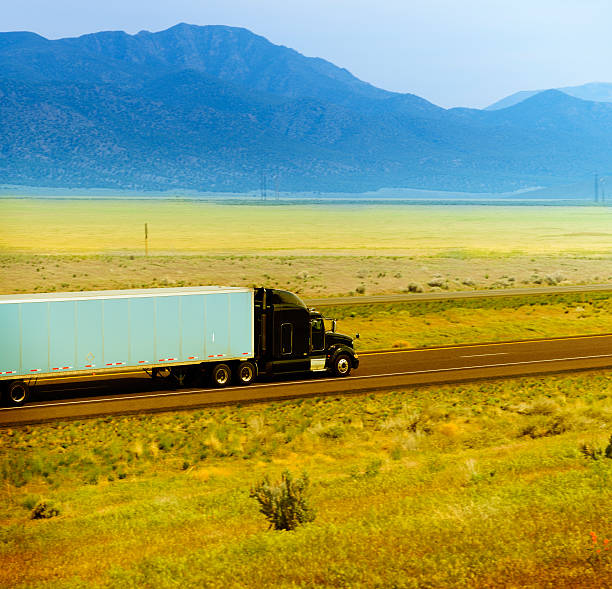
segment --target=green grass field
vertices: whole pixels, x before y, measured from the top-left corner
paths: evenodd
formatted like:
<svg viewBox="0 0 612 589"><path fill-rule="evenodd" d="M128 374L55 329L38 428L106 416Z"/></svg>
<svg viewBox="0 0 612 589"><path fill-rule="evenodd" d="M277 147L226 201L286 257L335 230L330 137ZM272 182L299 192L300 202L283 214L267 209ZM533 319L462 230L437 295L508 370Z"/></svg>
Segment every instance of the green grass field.
<svg viewBox="0 0 612 589"><path fill-rule="evenodd" d="M456 587L603 587L612 585L612 556L602 541L612 538L612 461L603 454L612 433L612 376L604 371L579 374L419 388L410 391L286 402L185 412L68 422L0 431L0 585L10 587ZM249 494L250 487L267 474L274 480L284 470L309 473L316 519L293 532L272 532ZM60 515L46 520L30 520L31 509L42 499L54 503Z"/></svg>
<svg viewBox="0 0 612 589"><path fill-rule="evenodd" d="M586 293L542 296L521 296L502 298L484 298L385 305L354 306L323 308L326 315L338 318L338 330L353 335L358 332L361 336L356 342L356 349L369 350L399 348L416 348L442 345L531 339L603 333L612 333L612 295L605 293Z"/></svg>

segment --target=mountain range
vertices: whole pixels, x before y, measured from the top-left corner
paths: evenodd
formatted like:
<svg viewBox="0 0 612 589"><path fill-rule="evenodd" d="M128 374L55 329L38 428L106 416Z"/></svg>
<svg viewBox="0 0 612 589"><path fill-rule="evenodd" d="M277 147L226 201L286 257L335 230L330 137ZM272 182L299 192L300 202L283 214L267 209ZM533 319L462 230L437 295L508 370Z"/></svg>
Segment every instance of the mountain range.
<svg viewBox="0 0 612 589"><path fill-rule="evenodd" d="M60 187L170 190L180 188L207 191L257 191L263 184L283 190L362 191L394 186L448 190L497 191L572 182L609 169L612 153L612 104L583 100L555 90L538 93L508 108L493 110L443 109L415 95L390 92L374 87L324 59L310 58L239 27L179 25L157 33L143 31L135 35L114 31L52 41L30 32L0 33L0 184Z"/></svg>
<svg viewBox="0 0 612 589"><path fill-rule="evenodd" d="M557 90L574 97L589 101L602 102L612 102L612 83L593 82L581 85L556 88ZM525 91L525 90L514 93L486 107L486 110L497 110L515 105L545 90L539 90Z"/></svg>

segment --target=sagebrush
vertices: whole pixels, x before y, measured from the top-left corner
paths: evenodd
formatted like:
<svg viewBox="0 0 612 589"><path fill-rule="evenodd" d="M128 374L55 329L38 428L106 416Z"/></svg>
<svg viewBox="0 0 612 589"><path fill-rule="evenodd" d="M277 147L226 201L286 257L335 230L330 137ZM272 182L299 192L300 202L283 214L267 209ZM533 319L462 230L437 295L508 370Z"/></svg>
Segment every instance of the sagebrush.
<svg viewBox="0 0 612 589"><path fill-rule="evenodd" d="M309 502L307 495L310 480L305 472L300 478L295 479L289 471L283 471L280 482L270 483L268 476L253 487L250 492L250 496L258 501L260 506L260 511L270 523L270 528L277 530L294 530L298 525L313 521L315 517L315 513Z"/></svg>

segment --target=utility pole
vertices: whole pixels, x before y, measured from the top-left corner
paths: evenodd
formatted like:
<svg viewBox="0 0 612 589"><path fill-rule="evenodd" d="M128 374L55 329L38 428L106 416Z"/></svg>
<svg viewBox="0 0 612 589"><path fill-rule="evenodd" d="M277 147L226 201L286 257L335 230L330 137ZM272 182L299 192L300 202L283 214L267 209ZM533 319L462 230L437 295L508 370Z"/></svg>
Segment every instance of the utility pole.
<svg viewBox="0 0 612 589"><path fill-rule="evenodd" d="M599 175L595 174L594 179L594 202L597 203L599 202L599 181L598 176Z"/></svg>
<svg viewBox="0 0 612 589"><path fill-rule="evenodd" d="M145 244L145 256L148 256L148 224L146 223L144 224Z"/></svg>

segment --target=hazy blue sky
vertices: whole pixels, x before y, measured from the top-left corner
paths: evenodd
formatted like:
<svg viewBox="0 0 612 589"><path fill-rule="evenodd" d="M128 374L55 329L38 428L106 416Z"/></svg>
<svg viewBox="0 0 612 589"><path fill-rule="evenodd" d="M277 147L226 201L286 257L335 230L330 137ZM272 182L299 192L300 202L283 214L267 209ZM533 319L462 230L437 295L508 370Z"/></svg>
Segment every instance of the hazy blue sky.
<svg viewBox="0 0 612 589"><path fill-rule="evenodd" d="M323 57L349 70L361 79L388 90L414 93L442 106L464 106L483 107L515 91L574 85L595 81L612 82L612 2L607 0L210 0L1 0L0 31L31 30L49 38L72 36L103 30L123 30L133 33L143 30L158 31L180 22L195 24L223 24L246 27L276 43L291 47L306 55Z"/></svg>

